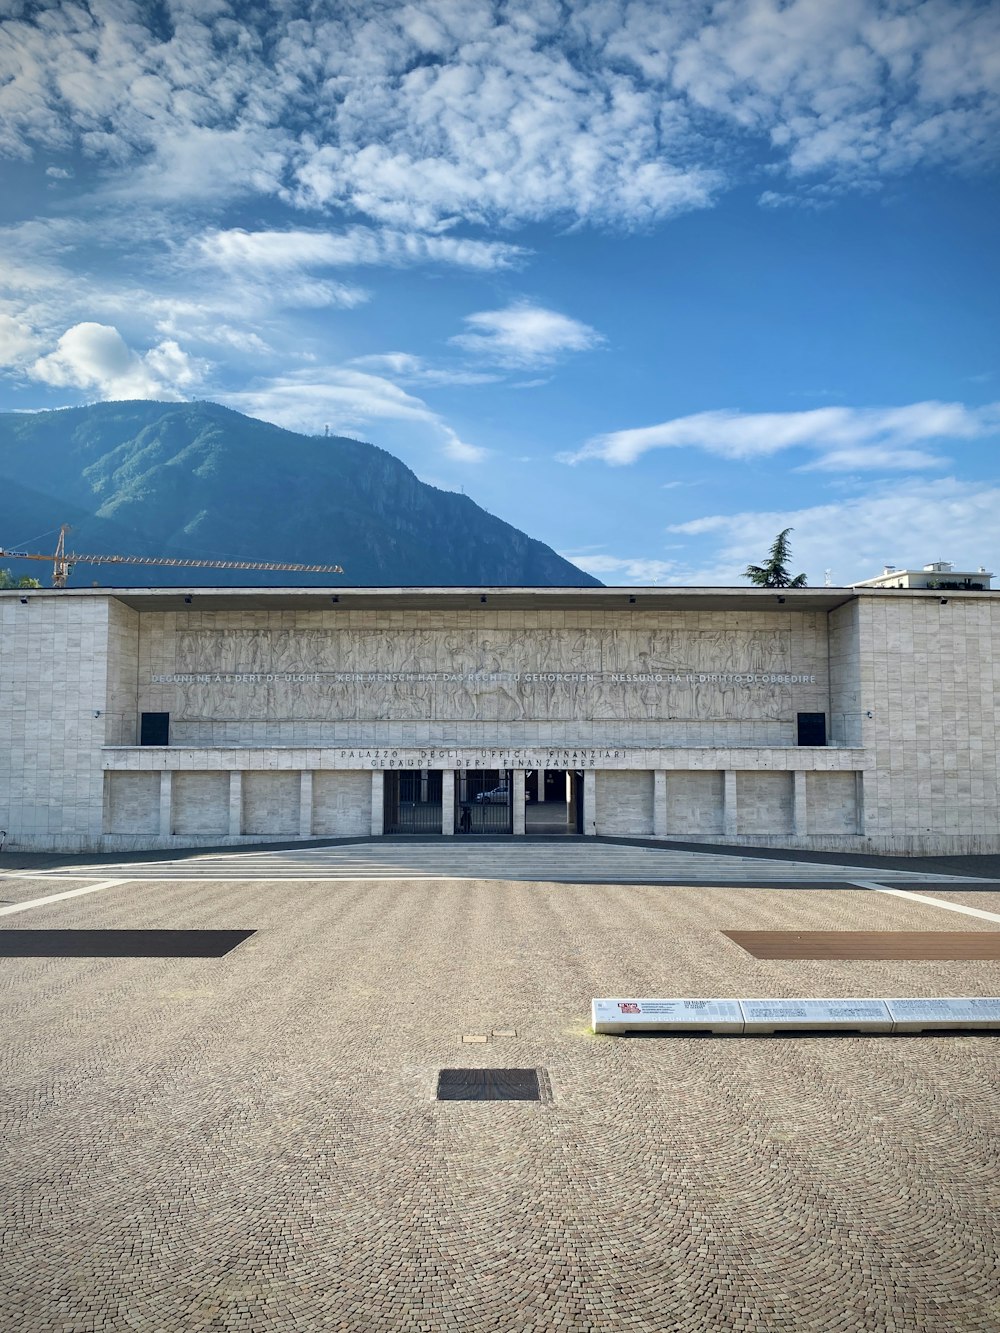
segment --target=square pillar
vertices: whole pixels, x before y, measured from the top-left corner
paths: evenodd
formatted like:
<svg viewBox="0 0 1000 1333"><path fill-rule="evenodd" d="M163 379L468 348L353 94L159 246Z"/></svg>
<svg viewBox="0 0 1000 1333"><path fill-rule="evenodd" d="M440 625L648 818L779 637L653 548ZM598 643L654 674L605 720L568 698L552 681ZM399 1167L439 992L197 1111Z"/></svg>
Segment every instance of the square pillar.
<svg viewBox="0 0 1000 1333"><path fill-rule="evenodd" d="M725 836L737 836L737 825L738 813L737 808L736 771L724 771L723 819Z"/></svg>
<svg viewBox="0 0 1000 1333"><path fill-rule="evenodd" d="M597 832L596 825L596 770L585 770L583 776L583 830L585 835L595 836Z"/></svg>
<svg viewBox="0 0 1000 1333"><path fill-rule="evenodd" d="M793 783L793 831L796 836L807 836L808 830L806 791L806 781L807 775L805 771L794 771L792 775Z"/></svg>
<svg viewBox="0 0 1000 1333"><path fill-rule="evenodd" d="M526 831L525 816L525 783L526 775L524 770L513 770L513 785L512 792L513 810L512 831L514 835L524 836Z"/></svg>
<svg viewBox="0 0 1000 1333"><path fill-rule="evenodd" d="M655 770L653 776L654 785L653 802L653 837L665 837L667 833L667 772L662 770Z"/></svg>
<svg viewBox="0 0 1000 1333"><path fill-rule="evenodd" d="M300 775L300 799L299 822L299 837L304 838L310 838L312 833L312 799L313 777L312 771L302 771Z"/></svg>
<svg viewBox="0 0 1000 1333"><path fill-rule="evenodd" d="M229 836L235 837L240 835L242 824L242 771L233 769L230 773L229 800Z"/></svg>
<svg viewBox="0 0 1000 1333"><path fill-rule="evenodd" d="M159 813L159 836L169 838L172 834L172 770L162 770L160 774Z"/></svg>
<svg viewBox="0 0 1000 1333"><path fill-rule="evenodd" d="M442 775L442 815L441 834L447 836L453 836L455 832L455 775L454 770L443 770Z"/></svg>
<svg viewBox="0 0 1000 1333"><path fill-rule="evenodd" d="M536 801L539 803L544 803L546 798L545 787L545 777L546 771L543 767L536 770L537 775L536 786Z"/></svg>
<svg viewBox="0 0 1000 1333"><path fill-rule="evenodd" d="M384 773L380 770L374 770L371 775L371 810L370 833L372 837L384 835Z"/></svg>

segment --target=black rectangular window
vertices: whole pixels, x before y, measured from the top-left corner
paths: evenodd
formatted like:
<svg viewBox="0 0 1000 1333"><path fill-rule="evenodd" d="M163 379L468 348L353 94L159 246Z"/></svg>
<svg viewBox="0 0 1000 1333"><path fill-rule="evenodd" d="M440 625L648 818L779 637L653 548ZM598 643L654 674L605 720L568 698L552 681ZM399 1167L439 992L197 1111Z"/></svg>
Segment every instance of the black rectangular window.
<svg viewBox="0 0 1000 1333"><path fill-rule="evenodd" d="M169 742L169 722L170 714L166 712L142 712L140 726L140 744L144 746L167 746Z"/></svg>
<svg viewBox="0 0 1000 1333"><path fill-rule="evenodd" d="M822 713L797 713L798 734L797 743L800 746L826 746L826 715Z"/></svg>

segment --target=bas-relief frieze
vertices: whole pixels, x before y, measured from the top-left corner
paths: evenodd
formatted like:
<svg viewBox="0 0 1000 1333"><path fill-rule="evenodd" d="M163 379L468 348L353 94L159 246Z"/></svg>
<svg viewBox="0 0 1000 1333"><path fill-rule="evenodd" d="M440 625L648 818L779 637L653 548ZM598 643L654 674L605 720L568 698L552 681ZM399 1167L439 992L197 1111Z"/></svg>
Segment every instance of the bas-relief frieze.
<svg viewBox="0 0 1000 1333"><path fill-rule="evenodd" d="M152 673L153 688L173 687L178 716L224 719L282 718L308 720L485 721L489 722L665 719L698 720L776 720L789 716L791 696L825 684L817 661L793 664L790 629L666 630L438 631L411 629L395 631L254 630L181 630L176 637L172 671Z"/></svg>

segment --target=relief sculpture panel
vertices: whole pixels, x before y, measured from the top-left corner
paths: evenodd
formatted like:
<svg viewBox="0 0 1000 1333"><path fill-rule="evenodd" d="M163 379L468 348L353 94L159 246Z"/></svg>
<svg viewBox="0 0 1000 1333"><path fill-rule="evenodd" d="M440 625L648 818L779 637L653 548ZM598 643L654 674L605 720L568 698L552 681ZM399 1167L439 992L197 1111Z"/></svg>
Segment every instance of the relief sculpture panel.
<svg viewBox="0 0 1000 1333"><path fill-rule="evenodd" d="M669 629L436 630L226 629L178 631L171 673L151 676L152 687L174 686L177 717L227 719L375 720L518 722L617 719L773 720L789 716L792 696L814 696L825 684L825 654L818 643L798 646L793 664L792 630L787 628Z"/></svg>

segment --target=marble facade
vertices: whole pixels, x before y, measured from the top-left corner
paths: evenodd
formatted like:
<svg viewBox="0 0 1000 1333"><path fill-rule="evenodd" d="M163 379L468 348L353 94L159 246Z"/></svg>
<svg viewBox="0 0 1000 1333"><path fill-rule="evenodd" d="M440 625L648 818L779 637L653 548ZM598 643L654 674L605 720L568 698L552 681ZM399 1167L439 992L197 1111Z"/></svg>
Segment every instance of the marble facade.
<svg viewBox="0 0 1000 1333"><path fill-rule="evenodd" d="M0 593L0 823L11 847L102 850L361 835L381 831L381 796L386 773L442 771L451 792L459 775L478 769L512 773L521 792L526 775L563 770L580 776L583 833L905 853L1000 850L994 664L1000 631L997 594L846 590L789 590L781 597L759 589L488 589L434 589L330 591L274 589L198 590L189 603L177 589ZM143 713L169 714L170 745L139 745ZM799 744L802 714L825 720L827 745Z"/></svg>

